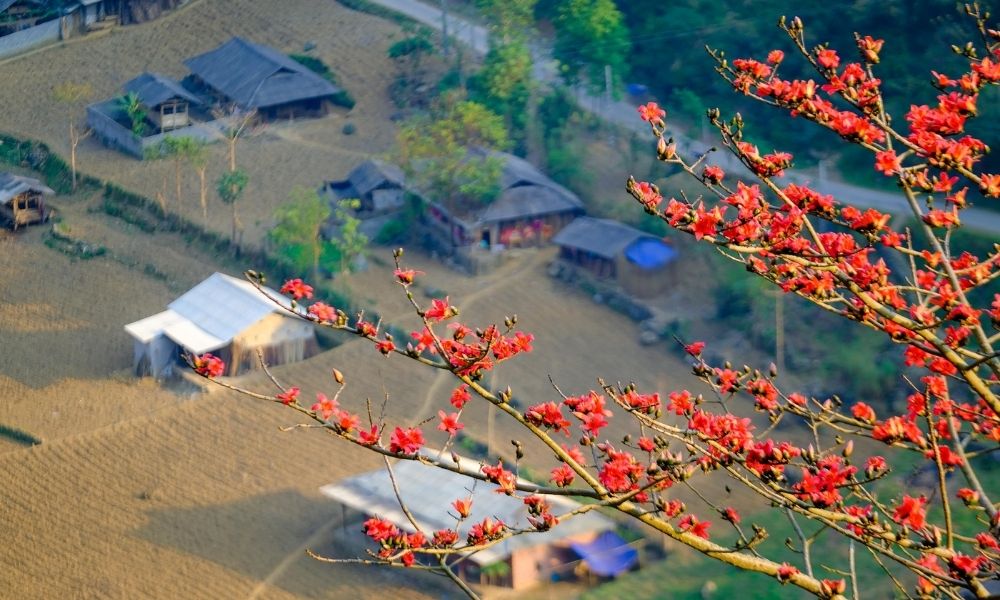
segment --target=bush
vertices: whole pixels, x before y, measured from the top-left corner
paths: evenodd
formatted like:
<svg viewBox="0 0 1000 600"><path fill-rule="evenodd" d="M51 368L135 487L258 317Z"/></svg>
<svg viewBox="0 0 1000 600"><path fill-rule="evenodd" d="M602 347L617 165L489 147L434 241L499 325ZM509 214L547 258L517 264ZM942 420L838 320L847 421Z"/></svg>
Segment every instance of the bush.
<svg viewBox="0 0 1000 600"><path fill-rule="evenodd" d="M349 136L355 134L357 129L356 125L352 122L348 122L343 125L342 129L342 133Z"/></svg>

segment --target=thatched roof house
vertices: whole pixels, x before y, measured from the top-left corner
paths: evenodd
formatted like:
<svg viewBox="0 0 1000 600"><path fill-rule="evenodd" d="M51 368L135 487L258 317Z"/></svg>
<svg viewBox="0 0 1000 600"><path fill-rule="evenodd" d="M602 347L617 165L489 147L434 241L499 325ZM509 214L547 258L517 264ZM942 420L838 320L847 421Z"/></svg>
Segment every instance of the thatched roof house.
<svg viewBox="0 0 1000 600"><path fill-rule="evenodd" d="M246 281L216 272L167 306L167 310L125 326L125 330L134 338L135 359L134 364L137 375L169 376L183 353L200 354L210 352L225 360L227 367L226 375L236 375L258 367L257 350L261 350L268 365L283 364L305 359L317 351L314 329L310 323L292 316ZM267 290L272 297L283 298L272 290ZM282 306L289 307L287 301L282 299Z"/></svg>
<svg viewBox="0 0 1000 600"><path fill-rule="evenodd" d="M201 100L177 82L160 74L150 72L146 72L125 83L122 90L127 94L134 93L139 99L147 113L146 117L159 128L159 132L185 127L190 124L189 109L191 105L202 105Z"/></svg>
<svg viewBox="0 0 1000 600"><path fill-rule="evenodd" d="M677 258L677 251L661 239L616 221L581 216L555 236L552 242L560 246L560 258L573 266L584 270L596 278L613 280L634 296L647 297L663 291L672 283L667 271Z"/></svg>
<svg viewBox="0 0 1000 600"><path fill-rule="evenodd" d="M9 224L15 230L22 226L46 221L51 211L45 206L44 196L51 196L55 191L41 183L38 179L6 173L0 173L0 219Z"/></svg>
<svg viewBox="0 0 1000 600"><path fill-rule="evenodd" d="M574 544L584 546L604 533L614 531L614 522L595 511L564 520L547 532L519 535L470 555L459 571L466 580L524 589L557 573L564 575L572 572L572 567L566 568L566 563L575 563L581 557L570 548ZM478 482L471 493L467 492L469 480L462 475L413 461L399 461L393 467L401 497L419 525L427 533L456 526L456 518L450 514L452 500L472 496L471 514L459 527L459 539L464 538L471 526L487 517L503 520L510 527L530 528L526 507L520 499L498 493L496 484ZM381 469L345 479L337 483L324 486L319 491L357 514L384 518L406 532L414 528L401 510L387 471ZM579 503L564 497L547 497L553 516L558 516L579 508ZM458 465L465 471L478 472L479 463L463 457ZM618 573L631 567L637 562L634 549L624 547L633 553L621 563ZM482 569L504 563L505 568ZM618 538L617 549L626 544Z"/></svg>
<svg viewBox="0 0 1000 600"><path fill-rule="evenodd" d="M198 83L205 86L218 102L235 104L243 109L257 109L270 118L325 114L333 97L343 91L301 64L273 49L235 36L217 48L184 61Z"/></svg>
<svg viewBox="0 0 1000 600"><path fill-rule="evenodd" d="M367 160L350 171L346 179L326 182L321 190L332 201L343 199L360 199L361 205L358 211L363 216L374 216L402 208L407 190L404 171L394 164L376 158Z"/></svg>
<svg viewBox="0 0 1000 600"><path fill-rule="evenodd" d="M538 245L544 243L575 218L585 213L583 202L570 191L552 180L529 162L512 154L477 148L469 149L470 157L500 159L502 163L500 178L500 191L496 199L484 208L468 215L454 215L439 203L431 202L429 213L435 223L450 234L452 245L461 246L476 244L489 248L501 243L504 247Z"/></svg>

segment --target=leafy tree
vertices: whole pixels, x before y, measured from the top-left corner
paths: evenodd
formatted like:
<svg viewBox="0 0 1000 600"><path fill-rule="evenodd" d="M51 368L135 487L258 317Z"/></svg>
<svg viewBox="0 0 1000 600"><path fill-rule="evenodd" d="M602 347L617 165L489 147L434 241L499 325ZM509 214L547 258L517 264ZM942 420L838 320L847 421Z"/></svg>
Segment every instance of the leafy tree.
<svg viewBox="0 0 1000 600"><path fill-rule="evenodd" d="M65 82L57 85L53 88L53 96L56 101L66 105L71 114L69 121L70 162L73 192L77 187L77 146L93 132L90 128L78 129L75 113L80 109L80 105L93 95L92 86L88 83Z"/></svg>
<svg viewBox="0 0 1000 600"><path fill-rule="evenodd" d="M223 203L231 205L232 209L232 242L238 245L237 236L237 232L241 227L239 222L237 204L243 193L248 182L248 176L245 171L238 169L225 172L221 175L217 182L216 189L219 196Z"/></svg>
<svg viewBox="0 0 1000 600"><path fill-rule="evenodd" d="M130 122L130 127L133 134L136 138L141 138L147 133L148 127L146 122L147 112L138 95L133 91L118 98L118 105L124 111Z"/></svg>
<svg viewBox="0 0 1000 600"><path fill-rule="evenodd" d="M341 199L336 203L333 213L335 222L339 224L336 236L330 241L337 252L339 263L339 271L343 273L349 270L355 258L364 254L368 248L369 239L360 229L361 221L354 216L354 211L360 207L360 201L356 199Z"/></svg>
<svg viewBox="0 0 1000 600"><path fill-rule="evenodd" d="M594 91L604 90L606 84L605 67L610 65L612 72L612 91L617 95L617 88L627 71L630 44L629 33L621 13L612 0L560 0L553 23L556 33L553 54L561 66L563 79L569 84L574 85L582 80Z"/></svg>
<svg viewBox="0 0 1000 600"><path fill-rule="evenodd" d="M290 193L290 201L276 209L274 216L276 223L268 234L268 238L279 254L295 268L301 271L311 270L313 278L319 278L321 258L331 252L331 243L323 237L323 228L331 214L329 204L321 198L315 190L297 186Z"/></svg>
<svg viewBox="0 0 1000 600"><path fill-rule="evenodd" d="M441 202L452 211L456 211L466 202L474 206L490 201L499 190L500 162L493 158L470 155L469 148L504 149L508 143L506 131L501 118L480 104L468 101L453 102L446 99L431 115L414 117L401 125L397 136L398 158L408 177L430 198Z"/></svg>
<svg viewBox="0 0 1000 600"><path fill-rule="evenodd" d="M629 518L716 561L825 600L860 598L863 586L882 597L988 599L1000 565L1000 486L986 471L1000 445L1000 283L1000 248L993 242L974 244L962 235L962 220L975 218L970 200L1000 200L1000 173L983 168L988 144L967 132L981 94L1000 85L1000 34L977 5L965 7L981 35L979 42L956 46L964 67L934 74L936 103L912 106L904 119L887 113L880 70L883 40L858 34L850 54L807 43L801 20L780 21L793 51L811 71L808 81L786 75L786 54L778 50L732 60L716 55L716 70L739 94L801 120L866 152L874 170L895 183L913 220L907 224L864 204L864 196L836 199L783 176L794 160L788 152L760 152L739 113L725 119L717 108L707 112L724 148L745 166L746 177L724 172L710 154L687 156L666 135L666 112L652 101L638 109L649 126L659 162L688 176L704 194L665 198L655 185L629 177L625 188L642 210L665 225L725 254L767 285L898 344L907 369L897 374L907 395L905 407L875 409L868 400L800 393L776 366L762 369L723 362L701 342L681 343L700 389L661 393L599 379L596 388L577 396L555 387L550 396L527 403L499 378L499 364L532 351L534 339L509 316L503 325L449 322L461 315L446 296L419 305L413 290L419 273L402 265L402 250L395 251L395 277L419 320L406 348L362 314L352 318L319 301L310 305L305 319L358 337L391 360L407 360L452 377L456 384L432 434L403 414L398 423L372 413L368 401L343 395L346 376L334 370L337 395L311 403L299 400L299 386L265 395L242 389L248 396L286 405L329 434L388 458L420 462L485 483L525 504L527 523L472 522L467 488L454 490L455 527L424 532L393 486L409 524L374 515L363 527L377 548L369 562L430 569L452 579L470 597L476 593L455 571L455 559L603 508ZM546 451L529 458L527 445L515 440L512 456L493 456L464 468L456 440L465 406L475 400L499 412ZM732 484L766 507L762 519L727 505ZM212 379L225 371L221 360L208 354L191 360L197 372ZM549 477L544 483L518 477L527 461L548 461ZM298 301L311 297L312 287L293 278L280 291ZM562 495L589 500L581 509L559 511L551 500ZM769 539L768 526L780 518L791 522L788 539ZM929 475L925 484L903 475L911 470ZM675 495L677 488L690 490L690 507ZM583 351L601 351L599 339ZM356 560L319 557L333 563Z"/></svg>

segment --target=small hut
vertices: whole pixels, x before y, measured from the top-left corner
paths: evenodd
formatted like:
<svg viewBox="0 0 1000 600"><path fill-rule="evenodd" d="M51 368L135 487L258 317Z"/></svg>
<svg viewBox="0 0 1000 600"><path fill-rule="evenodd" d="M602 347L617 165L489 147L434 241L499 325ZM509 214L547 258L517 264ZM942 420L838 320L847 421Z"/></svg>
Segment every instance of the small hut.
<svg viewBox="0 0 1000 600"><path fill-rule="evenodd" d="M201 101L178 82L157 73L146 72L124 84L123 89L126 94L135 93L146 112L146 118L155 125L160 133L188 126L191 122L189 115L191 105L202 105Z"/></svg>
<svg viewBox="0 0 1000 600"><path fill-rule="evenodd" d="M600 575L613 576L635 567L638 562L637 551L614 533L614 522L595 511L562 520L547 532L518 535L472 554L457 569L466 581L523 590L543 581L571 576L580 561ZM458 527L459 538L465 538L470 527L487 517L501 520L510 527L531 529L527 508L520 499L500 493L496 484L478 482L470 493L465 492L470 484L466 476L413 461L398 461L393 468L401 499L423 531L429 532L456 527L456 518L448 512L452 501L463 495L472 496L471 513ZM376 516L388 520L401 530L412 532L414 527L403 513L387 471L381 469L345 479L320 488L321 493L342 505L344 524L354 519ZM580 504L568 498L547 496L553 515L561 515L580 508ZM459 458L458 467L467 472L479 472L480 463L467 458Z"/></svg>
<svg viewBox="0 0 1000 600"><path fill-rule="evenodd" d="M51 211L45 204L44 197L55 194L53 190L43 184L37 179L5 173L1 173L0 178L0 218L7 223L15 230L22 226L48 221Z"/></svg>
<svg viewBox="0 0 1000 600"><path fill-rule="evenodd" d="M365 218L387 214L403 207L407 191L404 172L397 166L378 159L369 159L352 169L345 180L328 181L321 190L332 201L347 199L358 199L362 204L357 212L361 218Z"/></svg>
<svg viewBox="0 0 1000 600"><path fill-rule="evenodd" d="M192 74L192 83L202 89L218 103L233 103L245 110L256 109L266 118L270 119L325 115L330 109L333 99L344 91L301 64L269 47L235 37L217 48L184 61Z"/></svg>
<svg viewBox="0 0 1000 600"><path fill-rule="evenodd" d="M560 259L577 269L597 279L614 281L627 292L638 297L649 297L664 292L672 282L669 271L677 256L676 250L661 239L616 221L582 216L562 230L552 241L560 247Z"/></svg>
<svg viewBox="0 0 1000 600"><path fill-rule="evenodd" d="M226 375L238 375L259 367L258 350L269 366L299 361L315 354L318 349L313 325L292 315L282 308L291 306L286 300L274 291L265 288L267 293L281 302L281 306L265 296L248 282L216 272L170 304L165 311L127 325L124 329L134 338L134 369L138 376L166 377L170 375L185 353L200 355L209 351L226 362Z"/></svg>

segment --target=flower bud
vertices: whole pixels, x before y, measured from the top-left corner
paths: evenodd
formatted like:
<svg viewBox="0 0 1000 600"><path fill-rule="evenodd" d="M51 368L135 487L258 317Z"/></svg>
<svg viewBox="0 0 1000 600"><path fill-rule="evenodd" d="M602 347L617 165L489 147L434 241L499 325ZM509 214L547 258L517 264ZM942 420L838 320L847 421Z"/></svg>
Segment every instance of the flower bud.
<svg viewBox="0 0 1000 600"><path fill-rule="evenodd" d="M333 368L332 372L334 380L339 384L343 385L345 381L345 378L342 372L335 368Z"/></svg>

